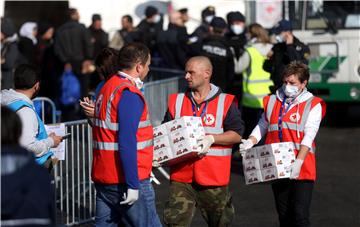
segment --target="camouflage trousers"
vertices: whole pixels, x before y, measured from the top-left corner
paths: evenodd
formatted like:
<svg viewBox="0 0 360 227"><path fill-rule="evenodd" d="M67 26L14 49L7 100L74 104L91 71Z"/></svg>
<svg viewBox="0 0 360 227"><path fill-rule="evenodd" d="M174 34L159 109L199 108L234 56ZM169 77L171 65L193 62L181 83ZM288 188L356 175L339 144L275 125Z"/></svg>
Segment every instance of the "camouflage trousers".
<svg viewBox="0 0 360 227"><path fill-rule="evenodd" d="M222 227L229 226L234 216L234 209L229 191L228 186L220 187L213 187L203 186L192 183L192 184L176 182L172 181L170 185L170 194L169 201L166 202L164 212L164 222L167 226L176 227L181 227L190 226L192 220L196 210L198 207L202 215L209 227Z"/></svg>

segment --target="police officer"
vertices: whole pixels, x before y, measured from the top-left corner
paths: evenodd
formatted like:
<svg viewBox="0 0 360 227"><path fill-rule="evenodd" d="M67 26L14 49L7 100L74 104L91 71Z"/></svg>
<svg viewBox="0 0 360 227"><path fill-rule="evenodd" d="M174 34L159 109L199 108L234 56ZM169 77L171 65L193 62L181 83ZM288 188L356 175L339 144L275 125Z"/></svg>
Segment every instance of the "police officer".
<svg viewBox="0 0 360 227"><path fill-rule="evenodd" d="M286 65L295 60L307 64L310 56L310 50L308 46L303 43L297 38L293 35L292 30L292 25L290 21L286 20L282 20L274 27L273 31L276 36L275 37L277 43L273 46L272 51L269 55L269 60L264 62L264 70L271 73L271 78L274 83L274 88L272 88L273 93L277 88L282 87L282 74L284 69Z"/></svg>
<svg viewBox="0 0 360 227"><path fill-rule="evenodd" d="M204 40L201 49L201 55L208 57L210 59L213 66L213 75L211 79L211 82L222 89L222 91L226 91L233 78L234 72L234 68L233 55L228 44L226 39L224 35L226 31L227 25L224 19L220 17L216 17L211 21L209 30L210 32L210 36Z"/></svg>

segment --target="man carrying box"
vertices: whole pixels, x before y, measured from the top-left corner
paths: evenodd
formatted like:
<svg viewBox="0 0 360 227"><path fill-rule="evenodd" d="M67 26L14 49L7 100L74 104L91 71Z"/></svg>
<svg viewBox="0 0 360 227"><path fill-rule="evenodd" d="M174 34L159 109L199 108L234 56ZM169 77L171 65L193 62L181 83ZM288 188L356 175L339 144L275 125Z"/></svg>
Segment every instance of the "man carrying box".
<svg viewBox="0 0 360 227"><path fill-rule="evenodd" d="M185 78L188 82L189 90L185 93L173 94L169 96L168 109L163 122L165 122L185 116L196 116L201 117L206 135L198 143L202 148L197 159L193 160L185 161L170 167L171 173L170 196L169 201L166 203L164 213L164 221L167 226L189 226L196 208L199 207L202 215L208 224L208 226L226 226L231 223L234 213L234 209L231 202L231 197L228 187L230 176L232 145L240 142L243 131L243 122L239 113L234 96L222 93L220 89L209 82L212 74L212 65L208 58L201 56L190 58L186 64L186 73Z"/></svg>

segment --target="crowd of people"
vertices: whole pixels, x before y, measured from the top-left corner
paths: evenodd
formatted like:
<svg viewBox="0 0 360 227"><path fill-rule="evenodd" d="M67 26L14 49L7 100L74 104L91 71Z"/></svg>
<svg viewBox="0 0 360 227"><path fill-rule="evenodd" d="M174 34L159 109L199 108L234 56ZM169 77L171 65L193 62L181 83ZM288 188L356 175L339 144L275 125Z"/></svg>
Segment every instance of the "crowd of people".
<svg viewBox="0 0 360 227"><path fill-rule="evenodd" d="M96 189L96 205L95 226L162 226L155 204L155 194L150 181L151 169L160 165L153 161L153 127L149 118L150 113L143 92L143 84L151 65L184 70L184 77L188 85L187 92L168 96L168 106L163 123L185 116L196 116L201 118L206 135L197 142L201 150L196 158L170 166L170 192L163 216L163 223L168 226L190 226L196 207L200 210L208 226L229 226L235 213L232 203L237 201L232 198L229 189L231 163L234 147L243 155L256 144L284 142L293 142L295 146L296 160L289 168L292 177L274 182L272 187L281 226L310 226L309 211L313 186L316 176L314 139L326 110L323 100L314 96L306 89L309 79L309 70L306 64L310 53L309 48L292 35L291 21L281 20L273 30L275 42L270 38L267 30L257 23L245 27L245 17L239 12L229 12L226 20L216 16L214 7L207 7L202 12L202 23L191 35L187 34L185 24L188 19L186 8L170 13L168 30L163 31L162 26L163 17L155 7L150 6L145 9L145 17L136 28L132 24L132 17L126 14L121 20L123 27L109 40L108 35L101 28L101 15L95 14L92 18L93 23L88 29L79 22L79 14L76 9L69 9L69 20L54 33L54 27L44 25L44 29L32 22L27 22L21 27L19 40L9 19L2 19L1 35L2 47L2 86L2 121L5 116L12 117L17 129L10 134L2 136L2 150L18 150L19 157L12 157L11 152L2 154L10 157L2 160L2 179L7 179L5 174L20 173L17 168L10 169L8 161L21 164L27 157L18 144L33 153L38 164L44 166L49 170L54 162L51 148L57 146L64 138L54 134L48 135L40 118L36 112L32 100L47 85L40 86L40 76L47 77L56 71L51 63L60 62L59 72L72 71L80 82L82 100L76 105L82 108L92 127L93 149L92 179ZM94 101L87 96L91 78L97 78ZM44 225L51 225L52 217L42 216ZM2 211L10 207L9 202L2 200ZM9 211L6 218L10 221L18 217ZM46 66L42 61L51 61L50 55L57 59ZM2 185L2 191L9 191L10 184ZM11 127L4 124L3 132ZM59 86L53 80L52 86ZM53 79L43 79L44 83ZM45 176L42 183L49 180Z"/></svg>

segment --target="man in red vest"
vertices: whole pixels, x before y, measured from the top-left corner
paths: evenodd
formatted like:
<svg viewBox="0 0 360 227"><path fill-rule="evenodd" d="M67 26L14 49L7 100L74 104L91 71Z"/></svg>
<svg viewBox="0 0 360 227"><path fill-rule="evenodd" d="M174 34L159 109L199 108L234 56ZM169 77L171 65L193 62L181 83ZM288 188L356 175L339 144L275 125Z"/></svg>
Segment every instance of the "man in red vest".
<svg viewBox="0 0 360 227"><path fill-rule="evenodd" d="M323 100L314 96L306 89L309 79L309 68L304 64L296 61L289 64L285 69L283 73L283 86L277 90L275 95L268 96L264 98L264 112L257 126L256 126L247 140L243 140L239 150L243 154L261 139L266 134L265 144L284 142L293 142L295 146L296 161L290 166L289 170L291 175L289 179L278 180L272 183L272 187L275 199L278 214L281 227L305 227L310 226L309 215L309 211L314 183L316 177L315 154L315 145L314 140L319 128L320 123L326 112L326 107Z"/></svg>
<svg viewBox="0 0 360 227"><path fill-rule="evenodd" d="M145 45L136 43L125 45L119 52L118 64L120 71L114 75L104 75L106 81L96 99L93 132L93 161L92 176L97 192L95 226L161 226L155 207L155 194L149 179L152 167L153 151L153 128L149 118L148 107L144 97L140 90L144 79L149 71L150 57L150 51Z"/></svg>
<svg viewBox="0 0 360 227"><path fill-rule="evenodd" d="M228 186L230 178L230 173L232 149L232 145L240 142L243 131L243 122L235 100L234 96L223 93L220 88L210 83L210 79L212 75L212 66L210 60L206 57L199 56L189 59L186 65L186 72L185 79L187 80L189 89L184 93L173 94L169 96L168 107L164 122L185 116L196 116L201 117L206 134L198 144L203 148L200 155L197 159L183 162L170 167L171 172L170 199L165 205L164 216L164 221L166 225L171 226L191 226L190 225L197 206L200 210L202 215L209 226L227 226L231 223L234 213Z"/></svg>

